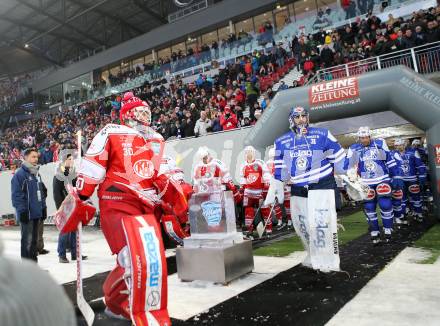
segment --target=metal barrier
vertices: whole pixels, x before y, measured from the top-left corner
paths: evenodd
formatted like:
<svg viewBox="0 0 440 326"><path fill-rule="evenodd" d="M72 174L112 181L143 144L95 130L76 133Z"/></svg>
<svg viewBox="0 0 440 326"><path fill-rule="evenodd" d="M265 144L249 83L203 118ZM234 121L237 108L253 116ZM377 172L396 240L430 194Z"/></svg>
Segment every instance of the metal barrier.
<svg viewBox="0 0 440 326"><path fill-rule="evenodd" d="M345 64L318 70L312 79L307 82L306 85L334 79L358 75L362 74L366 72L373 71L400 65L404 65L418 73L424 74L428 74L440 71L440 41L439 41L407 49L398 51L357 61L351 62Z"/></svg>

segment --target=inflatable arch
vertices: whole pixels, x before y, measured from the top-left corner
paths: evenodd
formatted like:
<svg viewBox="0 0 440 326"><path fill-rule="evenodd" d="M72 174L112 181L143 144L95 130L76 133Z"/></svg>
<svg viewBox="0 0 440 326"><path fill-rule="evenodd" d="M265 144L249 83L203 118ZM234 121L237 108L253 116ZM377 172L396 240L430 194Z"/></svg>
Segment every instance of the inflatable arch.
<svg viewBox="0 0 440 326"><path fill-rule="evenodd" d="M263 152L266 147L271 145L277 137L288 131L289 127L287 117L291 106L302 106L310 109L310 119L312 123L339 119L386 111L392 111L422 130L426 132L429 155L429 165L435 209L438 219L440 215L440 90L439 86L404 66L398 66L367 73L362 75L329 81L304 87L286 90L278 93L272 101L270 107L246 136L244 140L245 145L252 145Z"/></svg>

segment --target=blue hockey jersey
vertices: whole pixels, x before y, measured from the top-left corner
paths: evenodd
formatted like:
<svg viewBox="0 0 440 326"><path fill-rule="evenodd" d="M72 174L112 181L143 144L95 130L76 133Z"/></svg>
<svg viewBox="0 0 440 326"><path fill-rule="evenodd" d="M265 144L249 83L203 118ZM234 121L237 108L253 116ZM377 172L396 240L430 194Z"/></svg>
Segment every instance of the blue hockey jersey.
<svg viewBox="0 0 440 326"><path fill-rule="evenodd" d="M322 179L332 174L334 169L338 173L345 173L344 166L345 152L336 139L327 129L322 128L308 127L306 135L298 135L290 131L275 140L275 158L274 162L275 172L275 179L283 181L290 181L293 185L300 186L304 186L318 182Z"/></svg>
<svg viewBox="0 0 440 326"><path fill-rule="evenodd" d="M391 153L391 157L395 160L397 168L399 171L399 175L392 176L394 177L392 178L402 179L402 174L403 176L402 170L402 166L403 160L399 151L395 150L391 150L390 153Z"/></svg>
<svg viewBox="0 0 440 326"><path fill-rule="evenodd" d="M400 174L395 160L392 156L390 151L386 143L383 139L372 139L369 145L365 146L359 143L356 143L350 146L347 155L347 168L351 168L357 164L357 171L363 183L370 185L378 184L382 182L389 182L391 177L399 176Z"/></svg>
<svg viewBox="0 0 440 326"><path fill-rule="evenodd" d="M422 179L426 179L426 167L422 160L422 159L418 150L414 148L407 148L404 153L400 153L402 160L401 168L402 179L405 181L412 181L414 182L418 180L418 178Z"/></svg>

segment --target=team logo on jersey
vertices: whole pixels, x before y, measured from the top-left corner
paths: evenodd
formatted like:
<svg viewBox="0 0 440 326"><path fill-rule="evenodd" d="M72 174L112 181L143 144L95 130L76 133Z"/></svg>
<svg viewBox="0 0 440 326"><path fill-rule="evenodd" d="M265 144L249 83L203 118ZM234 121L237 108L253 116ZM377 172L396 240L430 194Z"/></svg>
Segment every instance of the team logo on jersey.
<svg viewBox="0 0 440 326"><path fill-rule="evenodd" d="M410 169L409 170L409 165L407 161L403 161L405 162L401 165L401 168L404 173L408 173Z"/></svg>
<svg viewBox="0 0 440 326"><path fill-rule="evenodd" d="M222 210L221 203L213 201L209 201L201 203L202 213L208 225L208 226L212 227L219 226L220 224L222 214Z"/></svg>
<svg viewBox="0 0 440 326"><path fill-rule="evenodd" d="M366 161L365 164L365 168L367 172L375 172L376 170L376 163L372 161Z"/></svg>
<svg viewBox="0 0 440 326"><path fill-rule="evenodd" d="M152 178L154 174L154 167L153 163L149 160L142 159L135 162L133 166L133 169L136 174L137 175L142 178Z"/></svg>
<svg viewBox="0 0 440 326"><path fill-rule="evenodd" d="M247 183L250 184L255 183L253 182L257 181L258 177L258 174L250 173L246 178Z"/></svg>
<svg viewBox="0 0 440 326"><path fill-rule="evenodd" d="M254 164L253 167L254 170L257 171L258 171L258 164Z"/></svg>
<svg viewBox="0 0 440 326"><path fill-rule="evenodd" d="M295 164L297 168L297 169L301 170L305 170L307 168L308 162L307 158L303 157L299 157L296 161Z"/></svg>

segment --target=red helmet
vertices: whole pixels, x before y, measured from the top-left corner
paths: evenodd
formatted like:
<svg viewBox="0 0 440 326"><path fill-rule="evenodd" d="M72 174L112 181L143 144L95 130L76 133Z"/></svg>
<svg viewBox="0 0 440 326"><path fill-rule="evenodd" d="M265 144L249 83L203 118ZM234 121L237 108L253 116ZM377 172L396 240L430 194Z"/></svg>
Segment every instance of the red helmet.
<svg viewBox="0 0 440 326"><path fill-rule="evenodd" d="M151 123L151 113L149 105L147 102L143 101L139 98L134 96L132 92L126 92L123 97L121 103L120 118L121 124L125 124L125 121L128 120L134 121L143 125L149 126Z"/></svg>

